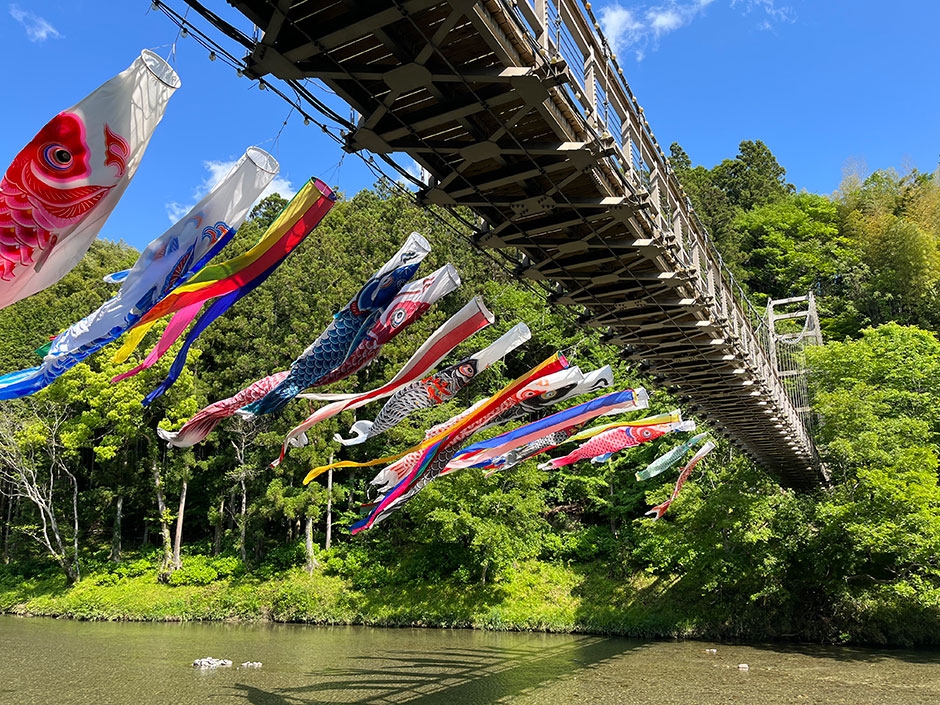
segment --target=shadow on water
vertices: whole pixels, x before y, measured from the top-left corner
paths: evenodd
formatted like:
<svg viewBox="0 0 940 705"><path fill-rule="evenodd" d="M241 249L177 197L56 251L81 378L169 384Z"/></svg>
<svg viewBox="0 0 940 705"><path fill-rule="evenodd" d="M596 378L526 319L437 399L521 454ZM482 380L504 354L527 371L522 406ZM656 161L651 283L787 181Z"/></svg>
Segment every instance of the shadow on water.
<svg viewBox="0 0 940 705"><path fill-rule="evenodd" d="M518 696L547 682L575 674L643 646L643 642L589 637L575 637L559 645L533 644L530 648L506 647L448 649L445 654L426 651L386 652L358 659L362 667L326 670L310 676L316 681L305 686L268 691L245 684L235 684L236 693L253 705L316 705L341 702L362 705L377 703L408 703L412 705L449 705L487 703L509 696Z"/></svg>

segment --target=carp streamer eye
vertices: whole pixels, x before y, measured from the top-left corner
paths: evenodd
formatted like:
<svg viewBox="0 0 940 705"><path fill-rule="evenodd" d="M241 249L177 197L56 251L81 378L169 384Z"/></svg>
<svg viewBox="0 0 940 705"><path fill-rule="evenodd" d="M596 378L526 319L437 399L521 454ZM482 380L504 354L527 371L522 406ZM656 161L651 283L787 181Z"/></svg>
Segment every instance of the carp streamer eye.
<svg viewBox="0 0 940 705"><path fill-rule="evenodd" d="M54 169L63 170L72 164L72 154L66 148L59 144L52 144L44 148L43 155L44 159L47 164Z"/></svg>
<svg viewBox="0 0 940 705"><path fill-rule="evenodd" d="M390 275L386 275L381 281L378 288L383 289L389 287L394 281L394 276Z"/></svg>
<svg viewBox="0 0 940 705"><path fill-rule="evenodd" d="M464 376L469 377L473 377L474 369L472 365L466 364L468 365L463 365L459 368L459 372Z"/></svg>
<svg viewBox="0 0 940 705"><path fill-rule="evenodd" d="M393 314L391 322L393 326L397 326L401 324L405 320L406 316L406 311L403 309L399 309Z"/></svg>

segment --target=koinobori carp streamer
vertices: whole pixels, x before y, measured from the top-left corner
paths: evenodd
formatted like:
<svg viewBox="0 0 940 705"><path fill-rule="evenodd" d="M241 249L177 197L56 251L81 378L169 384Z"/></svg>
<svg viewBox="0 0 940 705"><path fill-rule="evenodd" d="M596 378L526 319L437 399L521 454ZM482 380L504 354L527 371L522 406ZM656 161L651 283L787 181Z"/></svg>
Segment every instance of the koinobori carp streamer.
<svg viewBox="0 0 940 705"><path fill-rule="evenodd" d="M426 374L456 347L478 330L490 325L494 320L492 313L488 311L479 297L475 297L436 330L419 348L392 379L380 387L357 394L322 395L318 394L303 395L318 400L328 400L332 402L314 412L303 422L289 432L282 446L280 457L271 464L277 466L283 459L289 446L302 447L307 443L306 431L322 421L346 410L358 408L372 401L392 395L399 389Z"/></svg>
<svg viewBox="0 0 940 705"><path fill-rule="evenodd" d="M162 118L169 99L181 83L177 74L164 60L147 49L127 68L75 105L57 115L18 153L0 181L0 309L55 284L83 257L134 176L153 133Z"/></svg>
<svg viewBox="0 0 940 705"><path fill-rule="evenodd" d="M470 382L493 364L530 338L531 334L525 323L519 323L487 347L425 378L402 387L386 402L374 421L362 420L355 422L351 429L356 435L350 439L345 439L337 434L334 439L345 446L359 444L392 428L417 410L438 405L450 400Z"/></svg>
<svg viewBox="0 0 940 705"><path fill-rule="evenodd" d="M428 276L403 288L382 315L375 318L356 348L339 367L319 381L324 384L344 379L369 363L384 345L417 320L439 299L454 290L459 284L459 277L452 265L447 265ZM256 381L234 396L210 405L198 413L177 432L158 431L162 437L175 447L188 447L203 440L221 420L236 413L237 410L261 398L286 378L290 371L285 370Z"/></svg>
<svg viewBox="0 0 940 705"><path fill-rule="evenodd" d="M292 364L288 376L265 396L249 405L240 413L257 415L272 413L279 410L303 390L312 386L344 362L373 316L380 315L402 288L414 275L421 262L430 252L430 243L417 232L413 232L399 250L366 283L351 301L336 314L327 328Z"/></svg>
<svg viewBox="0 0 940 705"><path fill-rule="evenodd" d="M654 521L662 517L676 498L695 467L705 456L715 449L716 445L713 441L707 441L682 469L674 489L669 499L665 502L652 508L652 509L645 513L653 516Z"/></svg>

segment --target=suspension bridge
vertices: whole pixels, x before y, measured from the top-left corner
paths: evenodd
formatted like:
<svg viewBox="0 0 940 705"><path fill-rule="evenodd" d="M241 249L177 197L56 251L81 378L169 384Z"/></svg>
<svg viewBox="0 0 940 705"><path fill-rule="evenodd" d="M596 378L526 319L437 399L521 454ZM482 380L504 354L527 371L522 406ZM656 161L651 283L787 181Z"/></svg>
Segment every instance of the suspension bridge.
<svg viewBox="0 0 940 705"><path fill-rule="evenodd" d="M802 349L820 340L812 296L772 302L764 313L754 307L713 246L662 151L590 6L577 0L226 0L259 28L253 39L239 32L198 1L186 0L190 7L247 49L243 73L270 86L271 77L284 81L302 96L304 79L320 79L361 116L345 135L344 150L378 155L409 154L432 178L417 196L428 205L471 208L482 224L474 238L478 247L505 251L516 259L516 273L548 289L551 302L578 309L583 326L599 328L658 381L677 392L688 408L788 486L809 488L829 481L813 446ZM803 319L801 332L785 325Z"/></svg>

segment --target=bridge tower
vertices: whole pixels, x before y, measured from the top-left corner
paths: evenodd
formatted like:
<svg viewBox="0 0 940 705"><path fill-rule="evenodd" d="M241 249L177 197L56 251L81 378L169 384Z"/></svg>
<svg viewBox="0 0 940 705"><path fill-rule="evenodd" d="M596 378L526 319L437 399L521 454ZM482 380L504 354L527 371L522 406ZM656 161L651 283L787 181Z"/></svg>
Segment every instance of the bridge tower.
<svg viewBox="0 0 940 705"><path fill-rule="evenodd" d="M808 369L805 352L808 347L822 345L823 341L813 292L806 295L768 301L766 315L767 328L769 333L768 351L772 366L781 381L807 432L812 436L816 426L816 414L812 411L808 383Z"/></svg>

